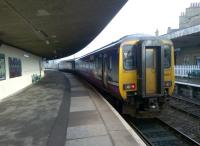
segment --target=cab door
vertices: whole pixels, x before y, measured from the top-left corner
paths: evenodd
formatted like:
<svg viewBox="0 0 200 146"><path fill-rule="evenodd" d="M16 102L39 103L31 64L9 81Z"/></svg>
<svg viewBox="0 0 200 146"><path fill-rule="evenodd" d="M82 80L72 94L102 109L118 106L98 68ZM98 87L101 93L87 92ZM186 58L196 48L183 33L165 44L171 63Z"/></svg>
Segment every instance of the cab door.
<svg viewBox="0 0 200 146"><path fill-rule="evenodd" d="M146 95L150 95L158 93L157 92L157 82L156 63L157 65L156 60L157 62L156 57L156 48L145 48L145 68L146 72L145 73L146 81L145 85L146 83Z"/></svg>

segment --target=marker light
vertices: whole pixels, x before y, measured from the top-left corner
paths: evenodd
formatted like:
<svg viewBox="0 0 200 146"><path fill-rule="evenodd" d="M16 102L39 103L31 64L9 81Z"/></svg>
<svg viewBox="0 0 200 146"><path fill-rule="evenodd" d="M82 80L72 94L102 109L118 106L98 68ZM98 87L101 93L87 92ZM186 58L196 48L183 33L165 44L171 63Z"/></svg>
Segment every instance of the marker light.
<svg viewBox="0 0 200 146"><path fill-rule="evenodd" d="M28 54L24 54L24 57L29 58L29 55Z"/></svg>
<svg viewBox="0 0 200 146"><path fill-rule="evenodd" d="M131 83L133 84L124 84L124 90L135 90L136 88L136 87L135 83Z"/></svg>
<svg viewBox="0 0 200 146"><path fill-rule="evenodd" d="M171 87L172 83L171 81L165 81L164 85L165 83L165 87Z"/></svg>

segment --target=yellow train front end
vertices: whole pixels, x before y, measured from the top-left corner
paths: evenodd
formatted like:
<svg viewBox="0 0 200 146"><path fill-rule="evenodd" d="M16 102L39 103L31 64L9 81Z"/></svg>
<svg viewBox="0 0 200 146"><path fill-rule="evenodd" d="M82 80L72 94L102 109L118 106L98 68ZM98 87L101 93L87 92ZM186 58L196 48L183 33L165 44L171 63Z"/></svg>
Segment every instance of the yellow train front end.
<svg viewBox="0 0 200 146"><path fill-rule="evenodd" d="M129 41L122 43L119 49L119 89L121 96L123 99L123 100L127 101L129 96L129 93L135 95L137 95L137 72L136 63L135 61L135 65L131 67L127 67L123 66L125 65L124 61L125 59L125 55L124 57L125 52L124 48L127 46L131 48L139 42L138 40L132 40L134 41Z"/></svg>
<svg viewBox="0 0 200 146"><path fill-rule="evenodd" d="M135 39L131 40L131 39L124 41L121 45L119 49L119 90L122 98L125 102L124 109L134 109L134 112L147 111L160 111L161 108L164 102L166 97L172 95L174 88L174 49L171 40L165 40L154 38L150 39Z"/></svg>

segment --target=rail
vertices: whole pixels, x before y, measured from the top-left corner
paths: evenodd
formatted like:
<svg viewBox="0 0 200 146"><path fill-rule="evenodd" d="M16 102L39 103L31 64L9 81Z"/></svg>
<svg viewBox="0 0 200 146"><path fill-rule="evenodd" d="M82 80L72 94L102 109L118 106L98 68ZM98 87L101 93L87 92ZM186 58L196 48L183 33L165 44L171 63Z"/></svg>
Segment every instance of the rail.
<svg viewBox="0 0 200 146"><path fill-rule="evenodd" d="M124 118L135 131L139 134L141 139L144 141L147 146L154 146L152 142L147 138L148 137L144 135L146 134L142 134L144 133L138 128L137 127L132 121L130 117L131 116L125 115L123 116Z"/></svg>
<svg viewBox="0 0 200 146"><path fill-rule="evenodd" d="M197 142L183 133L179 130L171 126L164 121L163 121L160 119L156 118L156 120L157 120L162 124L169 128L169 129L173 131L173 133L175 133L181 137L189 143L190 143L194 146L200 146L200 143Z"/></svg>
<svg viewBox="0 0 200 146"><path fill-rule="evenodd" d="M147 145L152 146L158 146L163 145L161 146L175 145L196 146L200 146L200 144L183 133L177 129L169 125L165 122L157 118L151 119L135 119L128 117L130 116L125 116L127 117L124 117L128 123L132 126L145 142Z"/></svg>
<svg viewBox="0 0 200 146"><path fill-rule="evenodd" d="M179 100L192 104L200 107L200 101L198 100L199 101L195 100L195 101L189 98L184 97L172 96L172 98L174 98L178 100Z"/></svg>
<svg viewBox="0 0 200 146"><path fill-rule="evenodd" d="M172 96L171 98L172 102L171 100L169 105L173 108L179 111L186 113L186 114L199 119L200 117L200 104L196 102L190 101L192 100L185 99L180 97Z"/></svg>

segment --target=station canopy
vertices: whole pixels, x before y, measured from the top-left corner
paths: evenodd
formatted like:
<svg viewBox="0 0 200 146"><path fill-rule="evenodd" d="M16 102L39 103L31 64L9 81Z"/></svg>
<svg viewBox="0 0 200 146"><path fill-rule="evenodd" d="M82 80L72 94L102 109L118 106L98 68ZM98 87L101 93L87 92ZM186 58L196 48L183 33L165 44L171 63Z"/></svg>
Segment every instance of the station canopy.
<svg viewBox="0 0 200 146"><path fill-rule="evenodd" d="M78 51L83 48L95 38L111 20L127 1L128 0L0 0L0 39L1 43L4 43L21 49L32 53L45 58L50 59L54 59L64 57L72 54Z"/></svg>
<svg viewBox="0 0 200 146"><path fill-rule="evenodd" d="M195 25L197 26L194 26L178 30L168 34L166 34L160 37L162 37L167 38L172 40L174 44L175 48L182 48L195 47L199 47L200 45L200 25Z"/></svg>

